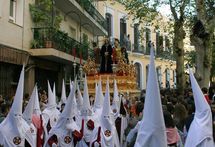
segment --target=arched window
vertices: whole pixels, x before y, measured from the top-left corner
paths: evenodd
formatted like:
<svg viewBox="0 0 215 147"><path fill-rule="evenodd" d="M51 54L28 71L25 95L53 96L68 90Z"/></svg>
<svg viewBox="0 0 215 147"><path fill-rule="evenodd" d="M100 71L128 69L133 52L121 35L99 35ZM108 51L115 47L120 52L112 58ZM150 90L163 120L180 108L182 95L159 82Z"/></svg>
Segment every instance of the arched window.
<svg viewBox="0 0 215 147"><path fill-rule="evenodd" d="M166 82L166 88L170 88L170 70L168 68L165 70Z"/></svg>
<svg viewBox="0 0 215 147"><path fill-rule="evenodd" d="M140 63L136 63L134 64L136 68L136 73L137 73L136 77L136 81L138 85L138 88L140 88L140 83L141 85L140 81L141 83L141 79L140 75L141 77L140 71L141 67L140 69L141 66Z"/></svg>
<svg viewBox="0 0 215 147"><path fill-rule="evenodd" d="M160 88L162 88L162 78L161 67L158 67L156 68L157 72L157 77Z"/></svg>
<svg viewBox="0 0 215 147"><path fill-rule="evenodd" d="M176 70L173 70L173 85L174 83L173 88L176 88Z"/></svg>
<svg viewBox="0 0 215 147"><path fill-rule="evenodd" d="M107 28L108 36L111 37L112 35L112 15L110 13L106 13L106 18Z"/></svg>

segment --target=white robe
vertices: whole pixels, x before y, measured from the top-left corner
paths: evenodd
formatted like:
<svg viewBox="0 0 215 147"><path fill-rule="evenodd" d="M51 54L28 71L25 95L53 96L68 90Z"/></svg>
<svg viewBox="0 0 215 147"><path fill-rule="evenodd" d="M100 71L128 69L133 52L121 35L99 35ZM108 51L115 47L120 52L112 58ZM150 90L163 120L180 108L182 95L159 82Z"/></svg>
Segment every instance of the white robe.
<svg viewBox="0 0 215 147"><path fill-rule="evenodd" d="M18 146L14 144L14 138L16 137L20 137L21 141L21 144L20 142L19 147L24 147L25 139L30 143L30 139L29 141L27 137L26 139L26 132L30 129L28 124L27 123L21 116L16 118L15 118L11 116L7 116L7 117L0 125L0 145L3 145L5 147L16 147Z"/></svg>
<svg viewBox="0 0 215 147"><path fill-rule="evenodd" d="M45 135L44 137L45 139L46 140L49 134L47 130L47 126L49 119L50 121L50 126L53 127L54 127L57 122L59 118L60 113L59 110L55 109L57 108L53 108L49 109L51 108L46 108L42 113L43 123Z"/></svg>
<svg viewBox="0 0 215 147"><path fill-rule="evenodd" d="M28 141L31 145L31 147L36 147L37 145L37 130L35 126L31 123L30 126L29 130L27 130L26 135L26 140L28 140Z"/></svg>
<svg viewBox="0 0 215 147"><path fill-rule="evenodd" d="M115 128L115 125L112 129L111 134L111 136L107 137L104 135L104 131L102 127L101 129L100 135L101 139L101 147L120 147L119 140L117 132ZM98 131L99 127L95 128L92 134L92 139L90 143L90 147L92 147L93 142L95 144L94 145L94 147L99 147L99 144L97 143L95 143L94 142L97 140L98 135Z"/></svg>

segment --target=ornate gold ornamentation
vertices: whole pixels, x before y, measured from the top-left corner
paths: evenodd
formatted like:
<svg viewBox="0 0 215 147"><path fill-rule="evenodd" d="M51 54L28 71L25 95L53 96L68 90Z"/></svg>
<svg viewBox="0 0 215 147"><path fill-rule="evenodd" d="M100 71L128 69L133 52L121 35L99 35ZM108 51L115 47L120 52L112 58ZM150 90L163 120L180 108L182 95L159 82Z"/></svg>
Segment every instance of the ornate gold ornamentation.
<svg viewBox="0 0 215 147"><path fill-rule="evenodd" d="M136 77L136 69L135 65L131 64L130 64L128 69L129 73L129 76L132 77Z"/></svg>
<svg viewBox="0 0 215 147"><path fill-rule="evenodd" d="M117 75L123 76L128 75L129 71L128 73L128 64L125 63L122 57L120 58L119 58L118 62Z"/></svg>
<svg viewBox="0 0 215 147"><path fill-rule="evenodd" d="M84 72L88 75L93 75L97 74L97 66L94 60L90 58L89 57L86 63L83 67Z"/></svg>

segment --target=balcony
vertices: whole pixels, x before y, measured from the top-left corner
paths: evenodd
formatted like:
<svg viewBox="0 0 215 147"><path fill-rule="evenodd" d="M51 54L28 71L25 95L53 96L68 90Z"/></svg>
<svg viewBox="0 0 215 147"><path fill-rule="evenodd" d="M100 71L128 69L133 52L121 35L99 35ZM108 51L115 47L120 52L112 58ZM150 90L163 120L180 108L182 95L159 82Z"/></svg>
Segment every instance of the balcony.
<svg viewBox="0 0 215 147"><path fill-rule="evenodd" d="M69 17L81 24L84 28L90 31L92 31L93 34L99 36L107 35L106 22L105 18L102 16L92 4L92 2L88 0L55 0L56 7L57 7L65 14L64 18ZM84 24L88 24L89 25L84 25Z"/></svg>
<svg viewBox="0 0 215 147"><path fill-rule="evenodd" d="M155 57L158 58L170 60L176 61L175 60L174 54L170 53L172 52L166 51L161 51L157 53L155 53ZM150 55L150 48L147 47L145 51L144 48L140 47L138 48L134 50L133 49L133 53L139 53L145 55Z"/></svg>
<svg viewBox="0 0 215 147"><path fill-rule="evenodd" d="M156 54L156 57L159 58L164 59L171 60L175 61L176 59L174 55L175 54L173 54L170 52L166 51L162 51L162 52Z"/></svg>
<svg viewBox="0 0 215 147"><path fill-rule="evenodd" d="M144 46L141 45L141 46L134 44L133 43L133 48L134 48L133 52L135 53L139 53L144 54L145 50Z"/></svg>
<svg viewBox="0 0 215 147"><path fill-rule="evenodd" d="M91 0L76 0L76 2L78 2L81 7L91 15L91 17L95 19L96 21L97 22L104 28L106 29L106 21L105 19L92 4L93 3L89 1Z"/></svg>
<svg viewBox="0 0 215 147"><path fill-rule="evenodd" d="M61 60L58 62L65 61L63 62L73 61L74 59L74 55L76 58L76 62L78 62L77 58L85 60L89 57L88 56L92 50L93 49L90 49L88 44L82 44L79 42L68 36L68 34L59 30L57 30L50 28L33 28L33 39L34 39L31 43L31 49L33 56L39 56L47 58L53 60Z"/></svg>

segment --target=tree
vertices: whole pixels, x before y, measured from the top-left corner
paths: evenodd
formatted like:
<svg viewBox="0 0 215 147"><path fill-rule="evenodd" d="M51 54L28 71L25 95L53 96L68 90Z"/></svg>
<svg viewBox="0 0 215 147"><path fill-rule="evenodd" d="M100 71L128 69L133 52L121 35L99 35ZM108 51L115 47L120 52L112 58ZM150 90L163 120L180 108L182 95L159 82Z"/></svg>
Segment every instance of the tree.
<svg viewBox="0 0 215 147"><path fill-rule="evenodd" d="M173 51L176 56L176 62L177 82L177 88L180 95L184 95L185 83L184 62L184 43L183 41L186 35L184 28L184 25L186 17L186 8L189 4L189 0L165 0L161 2L156 0L153 4L151 0L123 0L122 2L130 14L134 15L135 18L142 19L147 22L147 21L151 21L155 18L156 14L157 7L161 5L161 4L165 4L170 6L171 11L174 24L173 25Z"/></svg>
<svg viewBox="0 0 215 147"><path fill-rule="evenodd" d="M196 73L197 79L201 87L208 87L211 75L211 73L213 74L214 66L212 69L212 57L214 54L214 52L212 52L214 40L215 24L215 1L213 0L196 0L195 8L196 12L196 18L194 21L192 32L191 39L192 44L195 46L196 52Z"/></svg>
<svg viewBox="0 0 215 147"><path fill-rule="evenodd" d="M183 41L186 35L184 28L185 18L185 9L188 4L188 0L178 0L173 2L173 0L168 0L170 7L174 20L174 31L173 46L174 52L176 55L176 66L177 82L177 86L178 90L182 96L184 94L185 82L184 63L184 43Z"/></svg>
<svg viewBox="0 0 215 147"><path fill-rule="evenodd" d="M56 29L58 29L60 28L60 24L62 20L62 16L61 18L60 13L54 6L54 1L52 0L36 0L35 4L31 4L29 5L31 17L34 23L35 27L52 27Z"/></svg>

